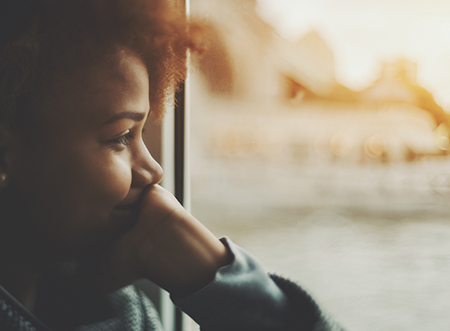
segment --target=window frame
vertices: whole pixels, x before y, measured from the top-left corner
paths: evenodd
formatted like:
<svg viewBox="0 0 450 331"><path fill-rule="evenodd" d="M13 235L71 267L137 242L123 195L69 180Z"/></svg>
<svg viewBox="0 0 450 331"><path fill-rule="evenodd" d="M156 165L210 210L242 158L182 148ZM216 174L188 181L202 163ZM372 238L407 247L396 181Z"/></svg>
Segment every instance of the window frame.
<svg viewBox="0 0 450 331"><path fill-rule="evenodd" d="M161 185L168 189L186 209L190 211L190 191L188 147L189 145L189 127L190 123L189 108L189 78L188 76L175 93L173 103L166 104L166 115L161 123L155 123L150 121L146 125L148 128L145 140L154 157L162 166L164 170L164 178ZM172 304L169 293L144 280L136 284L147 294L158 309L163 327L167 331L185 331L192 330L193 321L179 309ZM176 0L178 6L180 6L189 17L189 0ZM189 52L186 60L189 64Z"/></svg>

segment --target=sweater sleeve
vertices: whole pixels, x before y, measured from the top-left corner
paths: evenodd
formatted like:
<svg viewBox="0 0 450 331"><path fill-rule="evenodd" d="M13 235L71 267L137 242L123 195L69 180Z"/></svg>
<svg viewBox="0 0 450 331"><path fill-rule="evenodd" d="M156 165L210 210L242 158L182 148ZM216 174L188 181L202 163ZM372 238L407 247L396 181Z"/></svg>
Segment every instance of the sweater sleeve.
<svg viewBox="0 0 450 331"><path fill-rule="evenodd" d="M343 331L340 327L332 322L320 309L311 297L300 287L294 283L279 276L268 274L260 263L248 253L227 238L222 238L221 240L233 256L233 261L219 270L211 283L199 291L186 297L178 298L172 297L173 303L194 319L201 327L202 331L223 331L227 330L244 331L292 331L296 330L309 331Z"/></svg>

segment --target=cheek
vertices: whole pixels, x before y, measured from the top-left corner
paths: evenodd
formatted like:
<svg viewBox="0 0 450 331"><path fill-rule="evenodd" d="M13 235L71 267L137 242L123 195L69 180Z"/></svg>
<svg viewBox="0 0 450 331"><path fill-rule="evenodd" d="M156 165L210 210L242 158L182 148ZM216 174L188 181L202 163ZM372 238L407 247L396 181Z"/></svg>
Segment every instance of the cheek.
<svg viewBox="0 0 450 331"><path fill-rule="evenodd" d="M107 217L111 210L127 196L131 185L131 170L129 159L126 154L115 154L111 151L98 148L95 144L85 144L68 149L67 152L62 151L55 157L45 159L49 165L45 176L41 176L42 184L35 187L46 187L45 192L37 192L38 200L46 199L40 205L57 219L67 219L66 225L80 228L100 226L107 222Z"/></svg>
<svg viewBox="0 0 450 331"><path fill-rule="evenodd" d="M131 167L127 155L113 155L101 158L101 160L97 160L94 164L87 167L88 173L86 176L87 182L86 186L87 190L94 200L106 207L112 208L123 200L128 195L131 185L132 178Z"/></svg>

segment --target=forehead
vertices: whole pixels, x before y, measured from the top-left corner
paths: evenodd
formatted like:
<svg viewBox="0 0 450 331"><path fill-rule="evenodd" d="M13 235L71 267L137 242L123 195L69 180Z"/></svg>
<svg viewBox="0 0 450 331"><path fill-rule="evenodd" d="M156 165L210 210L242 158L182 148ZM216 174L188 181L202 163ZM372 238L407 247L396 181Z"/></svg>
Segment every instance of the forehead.
<svg viewBox="0 0 450 331"><path fill-rule="evenodd" d="M123 51L118 51L97 64L83 70L66 75L60 84L56 84L43 109L42 117L49 124L61 125L70 127L81 121L85 127L97 126L106 121L111 117L123 111L149 111L149 85L146 67L139 57L129 52Z"/></svg>
<svg viewBox="0 0 450 331"><path fill-rule="evenodd" d="M100 117L111 117L123 111L143 111L147 112L149 109L149 86L147 70L142 60L136 55L122 51L114 55L113 59L106 61L101 65L96 67L91 71L87 73L87 90L85 94L83 109L87 109L95 106L95 114L90 114ZM83 79L81 79L81 84L83 84Z"/></svg>

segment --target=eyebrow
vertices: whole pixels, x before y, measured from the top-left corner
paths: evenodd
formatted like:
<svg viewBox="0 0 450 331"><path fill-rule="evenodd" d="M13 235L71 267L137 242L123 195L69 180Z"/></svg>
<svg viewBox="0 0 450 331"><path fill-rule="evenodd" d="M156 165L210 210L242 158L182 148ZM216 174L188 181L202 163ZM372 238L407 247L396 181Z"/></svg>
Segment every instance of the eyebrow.
<svg viewBox="0 0 450 331"><path fill-rule="evenodd" d="M141 112L140 112L124 111L126 112L122 112L115 115L106 121L104 124L111 124L119 120L124 119L130 119L134 121L138 122L142 121L145 117L146 114Z"/></svg>

